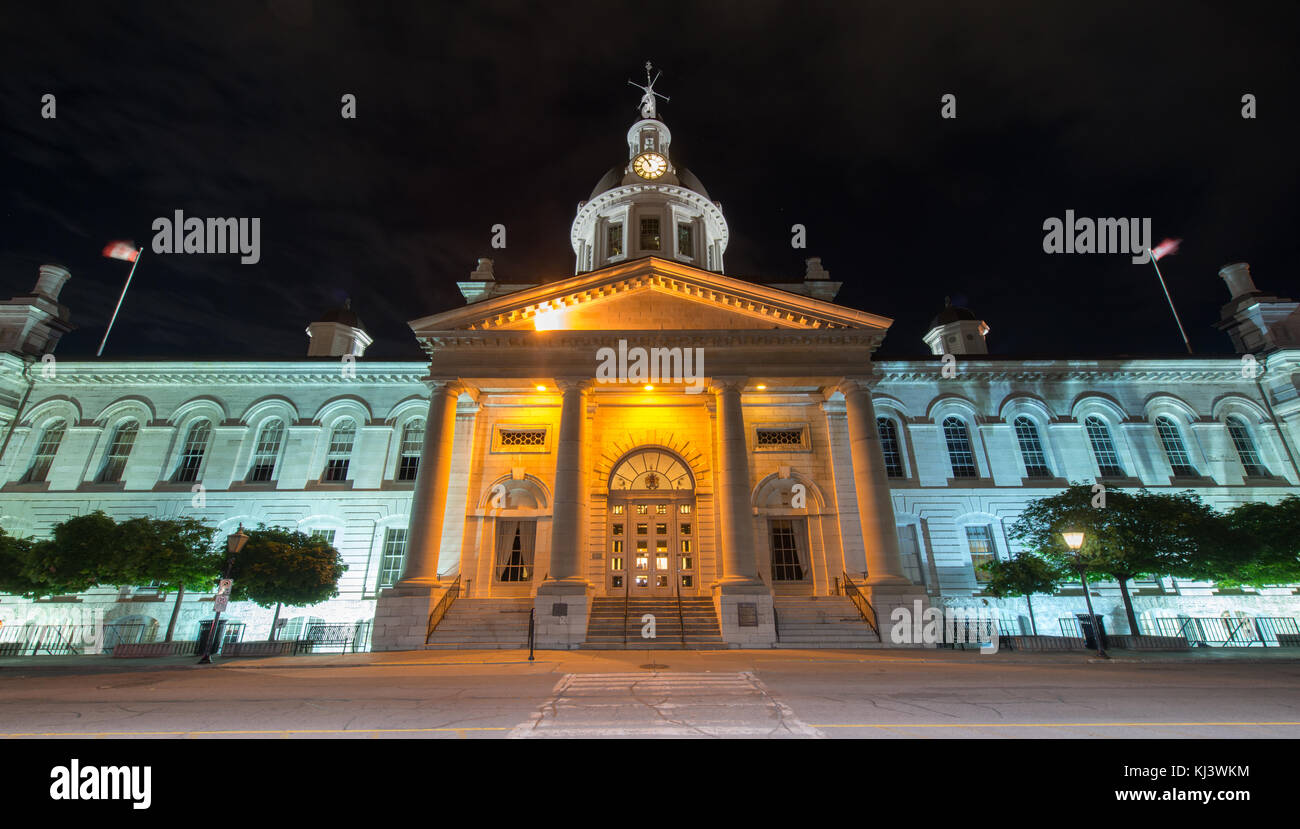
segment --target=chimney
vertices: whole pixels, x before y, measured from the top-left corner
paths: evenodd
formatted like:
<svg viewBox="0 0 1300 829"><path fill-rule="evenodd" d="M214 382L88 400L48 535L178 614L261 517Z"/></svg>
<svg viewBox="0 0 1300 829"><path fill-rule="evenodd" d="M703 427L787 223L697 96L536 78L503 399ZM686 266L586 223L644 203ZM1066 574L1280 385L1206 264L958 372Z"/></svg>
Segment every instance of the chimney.
<svg viewBox="0 0 1300 829"><path fill-rule="evenodd" d="M828 280L831 274L822 267L820 256L806 259L806 267L805 280Z"/></svg>
<svg viewBox="0 0 1300 829"><path fill-rule="evenodd" d="M53 264L40 265L38 280L34 289L34 293L48 298L53 301L57 302L62 288L71 276L70 272L62 266Z"/></svg>
<svg viewBox="0 0 1300 829"><path fill-rule="evenodd" d="M471 272L471 280L495 281L492 258L479 258L477 261L477 268Z"/></svg>
<svg viewBox="0 0 1300 829"><path fill-rule="evenodd" d="M1233 299L1258 292L1251 276L1249 264L1243 262L1227 265L1220 269L1218 273L1224 279Z"/></svg>

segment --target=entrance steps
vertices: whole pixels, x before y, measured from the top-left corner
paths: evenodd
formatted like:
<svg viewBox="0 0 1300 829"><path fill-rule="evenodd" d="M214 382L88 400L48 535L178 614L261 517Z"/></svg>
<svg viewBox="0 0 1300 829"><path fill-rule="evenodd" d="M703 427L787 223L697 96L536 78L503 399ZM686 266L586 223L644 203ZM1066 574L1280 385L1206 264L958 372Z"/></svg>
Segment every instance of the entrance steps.
<svg viewBox="0 0 1300 829"><path fill-rule="evenodd" d="M883 646L878 636L862 618L851 600L842 596L786 597L774 597L774 606L777 614L778 640L775 647L807 649L818 648L878 648Z"/></svg>
<svg viewBox="0 0 1300 829"><path fill-rule="evenodd" d="M671 650L701 650L724 649L728 647L722 638L716 612L711 598L682 598L680 614L676 598L632 598L627 601L625 622L625 603L623 597L596 597L592 604L584 649ZM642 639L642 616L647 613L654 614L656 622L656 639L650 640Z"/></svg>
<svg viewBox="0 0 1300 829"><path fill-rule="evenodd" d="M533 598L460 598L455 600L450 609L441 621L425 647L429 649L514 649L527 647L529 614L533 606Z"/></svg>

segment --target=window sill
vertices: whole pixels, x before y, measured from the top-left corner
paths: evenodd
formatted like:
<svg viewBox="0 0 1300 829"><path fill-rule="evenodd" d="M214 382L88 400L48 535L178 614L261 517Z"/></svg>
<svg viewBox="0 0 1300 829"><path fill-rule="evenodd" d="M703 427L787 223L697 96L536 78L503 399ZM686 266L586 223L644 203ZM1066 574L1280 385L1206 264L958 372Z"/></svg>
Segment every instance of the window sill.
<svg viewBox="0 0 1300 829"><path fill-rule="evenodd" d="M13 482L5 484L0 490L4 492L43 492L48 491L50 486L48 481L40 482Z"/></svg>
<svg viewBox="0 0 1300 829"><path fill-rule="evenodd" d="M235 481L230 484L229 491L274 491L277 487L277 481L272 480L270 481L249 482L243 481Z"/></svg>
<svg viewBox="0 0 1300 829"><path fill-rule="evenodd" d="M304 486L304 490L350 490L354 488L354 480L346 480L344 481L308 481Z"/></svg>
<svg viewBox="0 0 1300 829"><path fill-rule="evenodd" d="M1021 486L1028 488L1042 488L1059 489L1067 487L1069 483L1066 479L1058 477L1026 477L1021 479Z"/></svg>
<svg viewBox="0 0 1300 829"><path fill-rule="evenodd" d="M118 481L116 482L84 482L76 488L78 492L114 492L125 491L125 481Z"/></svg>
<svg viewBox="0 0 1300 829"><path fill-rule="evenodd" d="M386 480L381 483L380 489L384 491L414 491L416 481L406 481Z"/></svg>

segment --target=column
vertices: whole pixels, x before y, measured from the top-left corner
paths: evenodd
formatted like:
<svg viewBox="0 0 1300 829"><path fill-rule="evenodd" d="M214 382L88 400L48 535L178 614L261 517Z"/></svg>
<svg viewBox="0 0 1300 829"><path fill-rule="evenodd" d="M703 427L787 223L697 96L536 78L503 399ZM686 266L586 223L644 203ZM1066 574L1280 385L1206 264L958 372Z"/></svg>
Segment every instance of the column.
<svg viewBox="0 0 1300 829"><path fill-rule="evenodd" d="M427 382L432 391L426 423L425 439L412 500L411 521L409 527L405 568L397 588L438 586L438 564L451 469L452 452L454 441L457 400L462 387L456 380L430 378Z"/></svg>
<svg viewBox="0 0 1300 829"><path fill-rule="evenodd" d="M868 383L863 380L847 378L838 386L845 399L853 474L868 574L867 585L909 585L911 581L904 576L888 480L880 447L875 414Z"/></svg>
<svg viewBox="0 0 1300 829"><path fill-rule="evenodd" d="M741 392L748 378L740 377L715 377L711 389L715 395L717 407L719 481L718 516L721 529L723 584L759 584L750 493L750 478L744 420L741 405Z"/></svg>
<svg viewBox="0 0 1300 829"><path fill-rule="evenodd" d="M554 484L550 579L564 581L582 581L580 554L586 539L586 518L583 499L584 470L582 462L586 437L586 396L591 384L590 378L557 378L556 383L562 394L562 407L556 446L556 468Z"/></svg>

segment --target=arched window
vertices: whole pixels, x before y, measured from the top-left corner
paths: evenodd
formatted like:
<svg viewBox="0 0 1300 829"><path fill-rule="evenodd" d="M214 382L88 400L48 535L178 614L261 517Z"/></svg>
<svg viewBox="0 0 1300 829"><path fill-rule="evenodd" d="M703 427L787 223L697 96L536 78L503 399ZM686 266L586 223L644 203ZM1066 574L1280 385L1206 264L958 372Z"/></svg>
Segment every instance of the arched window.
<svg viewBox="0 0 1300 829"><path fill-rule="evenodd" d="M1249 430L1244 420L1237 416L1227 418L1227 427L1232 441L1242 463L1246 476L1251 477L1268 477L1270 473L1261 460Z"/></svg>
<svg viewBox="0 0 1300 829"><path fill-rule="evenodd" d="M978 478L978 474L968 430L964 422L959 418L954 416L944 419L942 426L945 440L954 478Z"/></svg>
<svg viewBox="0 0 1300 829"><path fill-rule="evenodd" d="M881 449L888 477L895 478L905 477L902 455L897 426L892 418L880 417L877 421Z"/></svg>
<svg viewBox="0 0 1300 829"><path fill-rule="evenodd" d="M1162 446L1170 464L1174 477L1197 477L1198 473L1192 464L1180 431L1171 419L1165 416L1159 416L1156 420L1157 431Z"/></svg>
<svg viewBox="0 0 1300 829"><path fill-rule="evenodd" d="M403 428L399 450L400 456L396 479L400 481L415 481L417 477L421 452L423 446L425 434L425 421L421 419L411 419Z"/></svg>
<svg viewBox="0 0 1300 829"><path fill-rule="evenodd" d="M128 421L118 425L112 435L105 458L104 464L98 479L99 483L112 483L119 482L137 436L139 427L136 421Z"/></svg>
<svg viewBox="0 0 1300 829"><path fill-rule="evenodd" d="M1039 434L1037 427L1028 417L1020 416L1015 419L1014 427L1019 447L1024 461L1027 478L1051 478L1052 474Z"/></svg>
<svg viewBox="0 0 1300 829"><path fill-rule="evenodd" d="M193 482L197 480L201 465L208 445L211 432L211 424L205 420L200 420L192 424L188 430L173 479L176 482Z"/></svg>
<svg viewBox="0 0 1300 829"><path fill-rule="evenodd" d="M1099 471L1099 477L1114 478L1121 478L1126 476L1122 466L1108 427L1102 419L1092 414L1085 419L1085 428Z"/></svg>
<svg viewBox="0 0 1300 829"><path fill-rule="evenodd" d="M279 419L272 419L262 426L257 439L247 479L250 482L267 482L272 481L284 431L284 423Z"/></svg>
<svg viewBox="0 0 1300 829"><path fill-rule="evenodd" d="M66 421L59 420L44 429L31 464L22 479L23 483L37 483L45 481L52 463L66 431Z"/></svg>
<svg viewBox="0 0 1300 829"><path fill-rule="evenodd" d="M346 480L356 432L355 422L350 418L342 420L336 424L331 433L325 468L321 480L325 482L341 482Z"/></svg>

